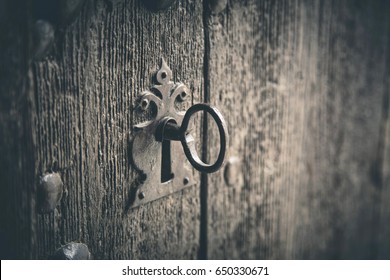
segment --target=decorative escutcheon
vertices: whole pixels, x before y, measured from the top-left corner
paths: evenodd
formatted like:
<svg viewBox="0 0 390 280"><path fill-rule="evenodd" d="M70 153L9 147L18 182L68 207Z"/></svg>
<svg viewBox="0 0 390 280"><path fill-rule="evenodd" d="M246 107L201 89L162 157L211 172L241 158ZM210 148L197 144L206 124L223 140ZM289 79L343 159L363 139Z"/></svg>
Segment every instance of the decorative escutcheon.
<svg viewBox="0 0 390 280"><path fill-rule="evenodd" d="M193 105L186 112L178 104L185 102L190 94L189 90L184 84L171 82L172 72L164 60L162 58L161 66L156 75L157 84L140 95L138 107L141 111L155 111L154 120L143 122L135 126L135 133L132 145L132 157L135 167L141 174L142 181L133 193L131 201L131 208L157 199L178 191L195 183L188 162L199 171L209 173L217 171L224 164L228 137L227 126L222 115L215 107L202 103ZM211 164L203 162L197 153L195 139L191 133L190 118L199 111L204 111L211 115L218 127L220 137L220 149L216 161Z"/></svg>

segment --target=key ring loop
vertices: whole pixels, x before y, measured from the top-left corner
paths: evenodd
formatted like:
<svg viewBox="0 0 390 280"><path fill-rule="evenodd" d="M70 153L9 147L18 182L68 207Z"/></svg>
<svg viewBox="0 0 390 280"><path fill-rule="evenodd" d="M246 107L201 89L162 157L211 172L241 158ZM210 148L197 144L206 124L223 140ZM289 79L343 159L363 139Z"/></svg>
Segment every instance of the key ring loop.
<svg viewBox="0 0 390 280"><path fill-rule="evenodd" d="M209 173L215 172L221 167L224 162L226 153L226 148L228 140L228 132L226 123L222 115L217 108L214 107L207 104L200 103L194 105L188 109L184 116L180 129L180 140L182 144L184 152L187 158L193 167L199 171ZM205 111L210 114L213 118L218 127L220 138L220 150L216 161L212 164L208 164L204 162L199 158L195 145L195 141L192 135L186 132L188 127L191 116L200 111Z"/></svg>

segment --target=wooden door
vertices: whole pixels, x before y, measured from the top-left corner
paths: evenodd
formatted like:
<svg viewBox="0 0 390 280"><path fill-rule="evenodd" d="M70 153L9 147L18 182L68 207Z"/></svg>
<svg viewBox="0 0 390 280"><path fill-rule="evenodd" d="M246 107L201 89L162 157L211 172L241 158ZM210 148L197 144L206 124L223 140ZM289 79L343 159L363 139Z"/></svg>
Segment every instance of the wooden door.
<svg viewBox="0 0 390 280"><path fill-rule="evenodd" d="M319 259L390 258L390 248L390 145L389 97L390 75L390 5L384 1L287 1L255 0L204 1L178 0L165 10L153 11L138 0L86 0L68 14L56 7L36 8L37 1L2 1L0 8L1 31L0 120L1 248L2 258L45 259L50 257L62 246L73 242L84 243L94 259ZM208 175L193 171L196 185L134 209L128 209L129 195L139 175L131 163L131 140L134 135L134 127L141 119L134 109L137 96L151 86L153 74L158 70L161 56L165 59L173 71L173 81L186 83L192 93L191 104L206 102L218 107L227 121L230 138L227 164L219 171ZM46 213L39 213L38 191L44 174L57 174L63 183L62 197L55 209ZM218 146L218 136L213 125L197 118L195 130L203 155L212 159ZM48 22L54 31L53 44L41 54L39 47L46 44L37 34L37 20Z"/></svg>

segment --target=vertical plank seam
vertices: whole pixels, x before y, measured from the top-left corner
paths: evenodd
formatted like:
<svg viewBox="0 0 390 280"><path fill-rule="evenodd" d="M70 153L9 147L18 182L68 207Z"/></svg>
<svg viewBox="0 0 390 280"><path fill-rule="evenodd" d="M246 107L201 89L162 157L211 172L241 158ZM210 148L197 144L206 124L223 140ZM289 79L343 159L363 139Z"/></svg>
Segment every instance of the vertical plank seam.
<svg viewBox="0 0 390 280"><path fill-rule="evenodd" d="M200 223L199 248L198 259L208 259L208 250L207 252L208 244L208 178L206 173L201 173L200 194ZM205 103L208 103L210 99L209 90L210 92L210 79L209 75L210 61L210 42L208 25L209 17L208 1L203 1L203 16L204 38L204 59L203 63L204 67L203 71L204 79L204 94L203 98ZM208 129L207 114L204 114L203 118L202 135L202 142L201 146L202 154L202 160L206 161L208 157L207 143L208 141Z"/></svg>

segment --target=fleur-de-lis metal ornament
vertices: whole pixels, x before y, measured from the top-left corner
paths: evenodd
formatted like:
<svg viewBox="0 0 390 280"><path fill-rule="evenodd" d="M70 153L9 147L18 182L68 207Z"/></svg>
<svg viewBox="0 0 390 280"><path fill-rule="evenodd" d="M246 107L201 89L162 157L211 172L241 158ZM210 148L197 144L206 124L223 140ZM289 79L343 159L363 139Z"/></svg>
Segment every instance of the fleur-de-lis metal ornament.
<svg viewBox="0 0 390 280"><path fill-rule="evenodd" d="M156 141L155 137L157 129L163 118L173 118L179 126L184 118L185 111L178 111L175 102L184 102L190 95L190 91L184 84L171 82L172 72L163 58L161 60L161 66L156 75L156 84L140 95L138 105L141 110L146 111L154 104L157 111L154 119L140 123L135 126L136 130L132 146L132 156L133 162L136 167L142 174L143 182L139 185L132 198L131 207L135 207L175 192L194 184L192 172L181 146L179 142L163 141Z"/></svg>
<svg viewBox="0 0 390 280"><path fill-rule="evenodd" d="M191 93L184 84L171 82L172 72L164 60L162 59L161 66L156 75L157 84L141 94L139 106L142 110L147 110L153 103L156 110L156 115L154 119L136 125L137 131L135 135L132 148L133 162L136 167L142 174L143 182L133 194L131 203L132 207L154 200L194 184L192 173L189 167L188 162L199 171L209 173L217 171L224 163L228 139L227 126L220 112L215 107L201 103L193 105L186 111L179 110L176 104L185 101ZM212 116L218 128L220 141L220 150L216 161L212 164L203 162L198 155L196 149L195 138L191 135L190 120L192 115L203 110Z"/></svg>

